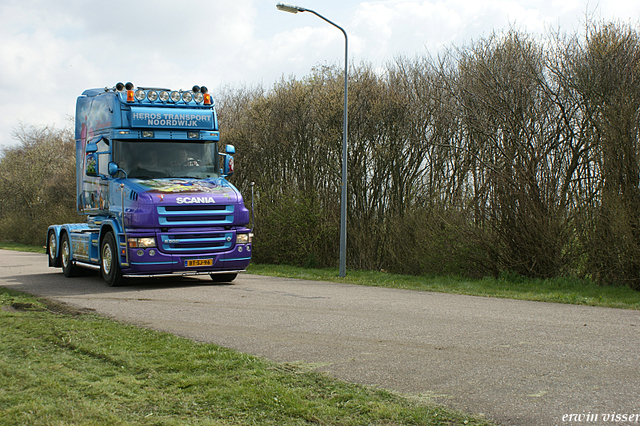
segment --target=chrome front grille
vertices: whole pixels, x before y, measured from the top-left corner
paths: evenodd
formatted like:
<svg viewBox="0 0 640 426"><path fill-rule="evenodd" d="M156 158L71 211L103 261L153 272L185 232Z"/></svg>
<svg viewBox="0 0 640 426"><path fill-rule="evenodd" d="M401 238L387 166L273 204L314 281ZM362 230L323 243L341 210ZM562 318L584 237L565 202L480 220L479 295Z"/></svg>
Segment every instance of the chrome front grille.
<svg viewBox="0 0 640 426"><path fill-rule="evenodd" d="M173 232L160 235L161 251L168 253L186 253L211 252L227 250L232 246L233 234L230 232L212 232L206 233L182 232Z"/></svg>
<svg viewBox="0 0 640 426"><path fill-rule="evenodd" d="M234 205L214 205L208 204L202 205L196 204L194 205L191 204L187 205L158 206L157 209L160 226L189 226L193 225L220 226L229 225L233 223L234 211Z"/></svg>

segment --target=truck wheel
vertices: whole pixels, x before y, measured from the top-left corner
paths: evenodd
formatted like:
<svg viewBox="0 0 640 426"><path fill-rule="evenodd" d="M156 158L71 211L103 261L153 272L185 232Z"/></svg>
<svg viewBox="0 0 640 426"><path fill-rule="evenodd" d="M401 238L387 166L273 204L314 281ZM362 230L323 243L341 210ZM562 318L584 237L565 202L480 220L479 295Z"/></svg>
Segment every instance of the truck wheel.
<svg viewBox="0 0 640 426"><path fill-rule="evenodd" d="M230 273L226 274L210 274L210 276L213 282L218 283L229 283L233 281L237 276L239 274L235 273Z"/></svg>
<svg viewBox="0 0 640 426"><path fill-rule="evenodd" d="M48 236L48 265L51 267L61 267L61 262L60 257L57 253L57 241L55 233L52 229Z"/></svg>
<svg viewBox="0 0 640 426"><path fill-rule="evenodd" d="M112 232L108 232L105 236L101 244L101 271L103 279L105 280L108 286L119 286L125 284L126 279L122 277L122 273L119 262L119 253L114 236Z"/></svg>
<svg viewBox="0 0 640 426"><path fill-rule="evenodd" d="M60 262L62 267L63 273L66 277L75 277L81 274L80 268L76 267L73 263L71 257L71 246L68 234L64 232L61 239L60 254Z"/></svg>

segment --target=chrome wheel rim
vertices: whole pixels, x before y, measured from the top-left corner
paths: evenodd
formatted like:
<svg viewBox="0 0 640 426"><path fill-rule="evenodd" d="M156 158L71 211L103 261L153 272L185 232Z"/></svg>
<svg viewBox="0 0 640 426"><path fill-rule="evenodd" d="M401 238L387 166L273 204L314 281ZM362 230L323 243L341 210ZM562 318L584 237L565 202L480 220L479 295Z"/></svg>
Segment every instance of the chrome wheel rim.
<svg viewBox="0 0 640 426"><path fill-rule="evenodd" d="M113 259L111 248L109 244L105 244L103 247L102 254L102 266L103 270L106 275L109 275L111 270L112 264Z"/></svg>
<svg viewBox="0 0 640 426"><path fill-rule="evenodd" d="M55 259L57 250L55 234L51 232L49 240L49 255L51 259Z"/></svg>
<svg viewBox="0 0 640 426"><path fill-rule="evenodd" d="M67 240L64 240L62 244L62 261L64 268L68 267L70 260L70 251L69 244Z"/></svg>

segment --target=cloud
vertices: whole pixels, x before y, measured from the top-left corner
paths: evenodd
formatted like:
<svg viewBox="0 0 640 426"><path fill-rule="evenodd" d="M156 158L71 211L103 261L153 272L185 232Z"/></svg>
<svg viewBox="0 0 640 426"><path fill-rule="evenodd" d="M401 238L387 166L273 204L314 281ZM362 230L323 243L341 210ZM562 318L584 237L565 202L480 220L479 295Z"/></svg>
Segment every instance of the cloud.
<svg viewBox="0 0 640 426"><path fill-rule="evenodd" d="M361 47L362 52L370 52L387 57L392 57L397 54L407 54L412 55L416 53L435 52L452 45L461 46L477 38L489 35L494 30L505 29L513 25L534 33L543 33L553 16L544 16L544 2L531 3L508 0L449 0L447 1L393 1L363 2L359 6L353 23L361 39L366 40Z"/></svg>
<svg viewBox="0 0 640 426"><path fill-rule="evenodd" d="M21 122L34 125L65 125L75 109L75 98L87 88L115 85L119 81L131 81L138 85L185 89L197 84L211 87L261 84L269 87L283 75L305 77L316 64L342 64L344 59L344 37L339 31L310 13L290 14L275 10L275 1L267 0L113 0L109 2L78 0L3 0L0 4L0 92L0 146L13 143L9 133ZM368 61L379 67L397 55L434 54L447 47L465 45L496 30L501 31L512 25L529 32L542 33L550 26L569 32L580 30L588 15L637 23L640 12L640 3L600 0L596 8L582 0L393 0L371 1L341 0L304 0L301 5L317 11L343 27L349 35L349 59L354 62Z"/></svg>
<svg viewBox="0 0 640 426"><path fill-rule="evenodd" d="M233 54L252 41L257 11L249 0L180 2L160 0L93 2L78 0L39 1L22 0L5 2L0 5L0 36L3 42L0 46L0 98L5 100L0 106L0 145L11 144L10 133L20 122L37 125L66 125L67 116L74 113L76 97L86 88L115 85L119 81L132 81L137 84L169 86L173 88L190 88L193 84L214 85L226 76L233 76Z"/></svg>

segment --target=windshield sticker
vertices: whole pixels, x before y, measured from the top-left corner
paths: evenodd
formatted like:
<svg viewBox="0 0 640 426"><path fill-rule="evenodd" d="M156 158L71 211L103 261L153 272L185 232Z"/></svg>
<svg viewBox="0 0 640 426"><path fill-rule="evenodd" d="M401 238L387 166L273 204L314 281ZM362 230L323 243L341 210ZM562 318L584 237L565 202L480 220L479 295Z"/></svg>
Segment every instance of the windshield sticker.
<svg viewBox="0 0 640 426"><path fill-rule="evenodd" d="M182 179L162 180L152 180L139 181L140 184L146 187L148 192L155 193L206 193L227 191L227 185L215 182L204 180L186 180Z"/></svg>

